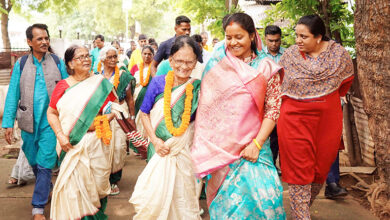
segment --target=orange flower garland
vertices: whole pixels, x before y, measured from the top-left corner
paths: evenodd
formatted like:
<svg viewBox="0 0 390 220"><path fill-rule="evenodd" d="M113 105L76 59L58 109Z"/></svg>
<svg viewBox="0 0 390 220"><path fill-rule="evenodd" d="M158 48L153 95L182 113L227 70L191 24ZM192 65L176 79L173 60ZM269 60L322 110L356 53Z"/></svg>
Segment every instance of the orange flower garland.
<svg viewBox="0 0 390 220"><path fill-rule="evenodd" d="M119 80L120 76L119 73L119 69L117 65L115 68L114 80L113 84L116 89L117 89L117 88L119 84Z"/></svg>
<svg viewBox="0 0 390 220"><path fill-rule="evenodd" d="M144 69L144 62L141 62L139 71L140 77L140 85L143 85L141 86L146 87L148 85L150 76L151 74L151 63L149 64L147 74L145 81L144 81L143 77Z"/></svg>
<svg viewBox="0 0 390 220"><path fill-rule="evenodd" d="M119 84L120 79L119 70L118 66L115 66L114 79L114 80L113 84L115 88L117 88ZM97 69L100 74L102 71L102 64L100 60L97 66Z"/></svg>
<svg viewBox="0 0 390 220"><path fill-rule="evenodd" d="M95 117L94 122L95 129L96 135L100 140L100 137L105 145L109 145L112 137L112 134L109 123L108 122L108 117L105 115L101 116L99 116Z"/></svg>
<svg viewBox="0 0 390 220"><path fill-rule="evenodd" d="M102 69L102 65L101 61L99 61L97 67L97 71L100 73Z"/></svg>
<svg viewBox="0 0 390 220"><path fill-rule="evenodd" d="M184 111L182 115L182 122L179 128L177 128L173 125L171 111L171 96L174 78L173 75L173 71L169 71L166 77L166 82L164 90L164 114L166 126L169 132L174 136L181 136L185 132L188 127L190 123L193 94L192 92L193 90L194 86L190 83L186 85L186 95L184 107Z"/></svg>

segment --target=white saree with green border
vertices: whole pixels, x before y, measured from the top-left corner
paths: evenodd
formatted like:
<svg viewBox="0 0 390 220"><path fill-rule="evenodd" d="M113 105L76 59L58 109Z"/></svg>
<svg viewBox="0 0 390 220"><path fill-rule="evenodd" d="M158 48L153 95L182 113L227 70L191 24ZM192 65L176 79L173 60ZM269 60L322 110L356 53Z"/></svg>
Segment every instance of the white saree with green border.
<svg viewBox="0 0 390 220"><path fill-rule="evenodd" d="M153 156L141 174L138 178L134 191L129 201L134 206L136 214L133 219L140 219L144 220L151 219L168 219L172 220L179 219L201 219L199 213L199 199L200 185L193 173L190 151L192 143L194 131L194 126L192 122L182 136L172 136L166 128L163 111L164 101L163 94L159 94L155 100L155 103L150 113L151 123L156 135L164 141L166 146L170 147L170 152L167 156L161 157L157 154ZM171 104L172 120L175 126L179 127L184 109L185 92L185 88L188 83L192 83L194 86L191 114L195 113L197 107L200 84L199 80L190 79L189 81L180 86L173 88L171 100Z"/></svg>
<svg viewBox="0 0 390 220"><path fill-rule="evenodd" d="M96 137L96 133L87 131L113 87L111 83L99 75L94 75L68 89L57 103L57 109L59 113L59 118L64 134L68 136L73 148L67 152L61 163L60 171L53 190L50 219L98 219L105 219L106 217L100 209L106 204L101 204L100 200L106 197L110 192L110 187L109 178L111 170L111 159L113 152L111 147L104 145L102 141ZM62 149L57 142L57 151L59 155Z"/></svg>

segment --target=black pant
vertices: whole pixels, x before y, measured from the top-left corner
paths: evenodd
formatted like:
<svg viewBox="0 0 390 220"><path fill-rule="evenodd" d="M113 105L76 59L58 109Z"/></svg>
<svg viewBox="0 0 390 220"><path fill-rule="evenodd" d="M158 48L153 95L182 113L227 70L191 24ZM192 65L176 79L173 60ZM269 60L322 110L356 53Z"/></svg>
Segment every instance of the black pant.
<svg viewBox="0 0 390 220"><path fill-rule="evenodd" d="M339 182L340 175L339 170L339 154L338 152L336 159L332 165L330 170L328 174L326 182L327 184L334 183L338 184Z"/></svg>
<svg viewBox="0 0 390 220"><path fill-rule="evenodd" d="M273 156L274 165L276 166L276 160L278 156L279 151L278 138L277 134L277 130L276 125L275 127L271 133L270 136L270 146Z"/></svg>

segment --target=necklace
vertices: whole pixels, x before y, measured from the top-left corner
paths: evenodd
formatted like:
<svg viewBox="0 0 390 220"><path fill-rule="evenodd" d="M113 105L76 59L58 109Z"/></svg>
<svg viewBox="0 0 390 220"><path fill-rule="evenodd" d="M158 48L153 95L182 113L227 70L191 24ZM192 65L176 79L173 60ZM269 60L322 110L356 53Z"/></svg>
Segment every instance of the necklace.
<svg viewBox="0 0 390 220"><path fill-rule="evenodd" d="M256 58L256 54L253 52L252 51L251 55L245 58L243 58L243 62L244 62L248 64L252 62L254 58L255 59Z"/></svg>
<svg viewBox="0 0 390 220"><path fill-rule="evenodd" d="M169 71L166 77L166 82L164 90L164 115L166 126L169 132L174 136L181 136L185 132L188 127L190 123L191 113L193 94L192 92L194 87L191 83L188 83L185 88L186 94L184 106L184 111L182 115L181 125L177 128L173 125L172 119L171 104L171 96L174 78L173 73L173 71Z"/></svg>
<svg viewBox="0 0 390 220"><path fill-rule="evenodd" d="M139 73L140 75L140 85L143 85L141 86L146 87L148 85L151 72L151 63L149 64L147 74L145 81L144 80L143 76L144 70L144 62L141 62L140 67Z"/></svg>

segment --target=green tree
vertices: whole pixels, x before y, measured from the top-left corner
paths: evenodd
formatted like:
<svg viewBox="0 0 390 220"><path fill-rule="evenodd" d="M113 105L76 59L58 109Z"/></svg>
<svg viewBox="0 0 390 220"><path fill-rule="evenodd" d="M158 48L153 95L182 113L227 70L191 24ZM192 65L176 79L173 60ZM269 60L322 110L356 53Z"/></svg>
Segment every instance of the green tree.
<svg viewBox="0 0 390 220"><path fill-rule="evenodd" d="M121 6L122 6L121 0L114 0L109 2L101 0L79 0L76 5L74 3L72 10L65 13L54 10L50 10L48 14L51 19L48 19L49 29L54 35L52 36L58 36L60 26L62 28L63 38L75 39L78 32L81 39L93 39L92 33L102 34L109 40L113 40L107 38L107 36L115 36L119 37L124 35L125 29L125 16Z"/></svg>
<svg viewBox="0 0 390 220"><path fill-rule="evenodd" d="M205 24L208 26L206 27L211 33L211 34L219 38L224 38L224 33L222 27L222 20L225 15L236 12L240 11L240 8L238 6L238 1L234 0L232 2L232 6L231 4L229 13L229 0L200 0L196 1L190 0L183 0L179 1L173 1L179 9L193 19L195 24Z"/></svg>
<svg viewBox="0 0 390 220"><path fill-rule="evenodd" d="M327 36L349 47L354 48L355 42L354 38L353 19L353 13L348 8L348 4L341 0L307 0L303 1L299 0L282 0L282 1L272 6L272 9L266 11L267 17L261 23L263 27L280 22L287 22L288 26L282 28L283 34L283 46L287 47L295 43L295 34L294 27L301 16L312 14L316 14L322 17L326 26Z"/></svg>
<svg viewBox="0 0 390 220"><path fill-rule="evenodd" d="M173 33L174 19L176 11L172 8L168 0L162 0L158 1L154 0L133 0L132 7L129 12L130 19L129 24L134 24L137 20L141 25L141 29L142 33L147 35L147 37L151 37L163 40L169 36Z"/></svg>
<svg viewBox="0 0 390 220"><path fill-rule="evenodd" d="M70 0L66 1L58 0L0 0L0 4L1 8L0 12L1 16L1 27L2 33L3 47L7 50L5 51L10 51L11 46L8 31L9 13L13 10L17 13L27 16L29 15L31 11L35 11L42 12L48 9L52 9L60 13L64 13L70 11L76 0Z"/></svg>

